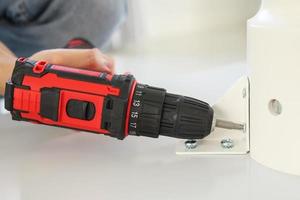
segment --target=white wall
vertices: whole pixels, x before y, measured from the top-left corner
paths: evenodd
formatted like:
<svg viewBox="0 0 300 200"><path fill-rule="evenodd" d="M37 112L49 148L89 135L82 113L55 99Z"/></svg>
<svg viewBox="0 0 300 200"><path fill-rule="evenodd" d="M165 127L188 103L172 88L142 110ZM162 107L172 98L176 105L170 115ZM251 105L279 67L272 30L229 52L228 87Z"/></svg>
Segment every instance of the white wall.
<svg viewBox="0 0 300 200"><path fill-rule="evenodd" d="M146 40L155 40L160 38L164 38L195 34L203 32L226 30L239 28L245 30L246 26L246 20L255 13L260 3L260 0L128 0L129 12L127 22L127 29L125 32L127 36L131 40L142 42Z"/></svg>
<svg viewBox="0 0 300 200"><path fill-rule="evenodd" d="M246 58L246 21L256 13L260 5L260 0L128 0L128 17L123 27L114 41L113 46L117 54L129 54L134 57L140 55L144 58L144 62L152 63L144 57L163 60L167 62L175 59L179 59L183 66L187 67L189 62L191 66L195 66L203 68L234 64L235 63L245 62Z"/></svg>

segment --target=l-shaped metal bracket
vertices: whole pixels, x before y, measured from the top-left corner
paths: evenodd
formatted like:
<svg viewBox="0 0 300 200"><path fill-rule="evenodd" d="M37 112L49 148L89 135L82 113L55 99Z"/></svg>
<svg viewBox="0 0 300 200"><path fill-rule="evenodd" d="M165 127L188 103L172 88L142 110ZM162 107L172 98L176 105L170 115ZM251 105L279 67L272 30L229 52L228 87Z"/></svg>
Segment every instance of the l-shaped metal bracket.
<svg viewBox="0 0 300 200"><path fill-rule="evenodd" d="M180 141L176 147L176 154L182 155L187 154L205 154L209 155L220 154L246 154L250 151L249 136L250 131L249 126L249 118L250 110L249 106L250 96L249 80L248 77L243 77L237 81L216 104L212 106L214 110L215 118L242 124L246 125L244 131L234 130L229 130L217 128L207 137L201 140L198 140L194 146L187 146L185 140Z"/></svg>

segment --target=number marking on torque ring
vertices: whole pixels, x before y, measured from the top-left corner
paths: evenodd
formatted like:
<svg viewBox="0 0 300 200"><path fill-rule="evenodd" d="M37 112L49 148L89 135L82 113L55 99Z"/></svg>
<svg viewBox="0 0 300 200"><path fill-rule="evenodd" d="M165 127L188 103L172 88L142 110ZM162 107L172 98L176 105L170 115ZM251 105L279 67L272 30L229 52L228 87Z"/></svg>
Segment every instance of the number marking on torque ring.
<svg viewBox="0 0 300 200"><path fill-rule="evenodd" d="M131 113L131 118L138 118L138 112L134 111Z"/></svg>
<svg viewBox="0 0 300 200"><path fill-rule="evenodd" d="M140 106L140 100L134 100L133 105L133 106L138 107Z"/></svg>
<svg viewBox="0 0 300 200"><path fill-rule="evenodd" d="M138 96L142 96L142 91L136 91L136 94L134 95Z"/></svg>
<svg viewBox="0 0 300 200"><path fill-rule="evenodd" d="M135 128L137 127L137 124L135 123L130 123L130 127Z"/></svg>

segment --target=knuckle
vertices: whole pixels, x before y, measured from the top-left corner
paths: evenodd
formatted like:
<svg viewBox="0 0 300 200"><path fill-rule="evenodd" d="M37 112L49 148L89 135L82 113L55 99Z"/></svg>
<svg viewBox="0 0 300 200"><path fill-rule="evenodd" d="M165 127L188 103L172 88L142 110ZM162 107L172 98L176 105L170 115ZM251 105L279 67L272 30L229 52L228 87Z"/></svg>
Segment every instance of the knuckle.
<svg viewBox="0 0 300 200"><path fill-rule="evenodd" d="M93 66L97 65L98 63L99 53L99 49L93 48L95 49L92 49L88 50L88 57L87 55L88 59L88 65Z"/></svg>

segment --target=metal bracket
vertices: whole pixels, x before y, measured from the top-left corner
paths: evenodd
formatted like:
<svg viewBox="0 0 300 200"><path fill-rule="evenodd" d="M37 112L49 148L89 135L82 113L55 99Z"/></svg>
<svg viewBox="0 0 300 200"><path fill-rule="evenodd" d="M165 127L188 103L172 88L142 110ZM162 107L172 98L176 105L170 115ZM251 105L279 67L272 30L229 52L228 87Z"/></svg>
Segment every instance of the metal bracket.
<svg viewBox="0 0 300 200"><path fill-rule="evenodd" d="M245 124L245 131L233 130L229 130L217 128L207 137L201 140L197 141L196 145L185 145L187 144L185 140L179 142L176 147L176 154L182 155L187 154L204 154L208 155L221 154L244 154L248 153L250 148L249 141L249 81L248 77L244 77L240 78L213 107L215 114L216 118L234 122L238 123Z"/></svg>

